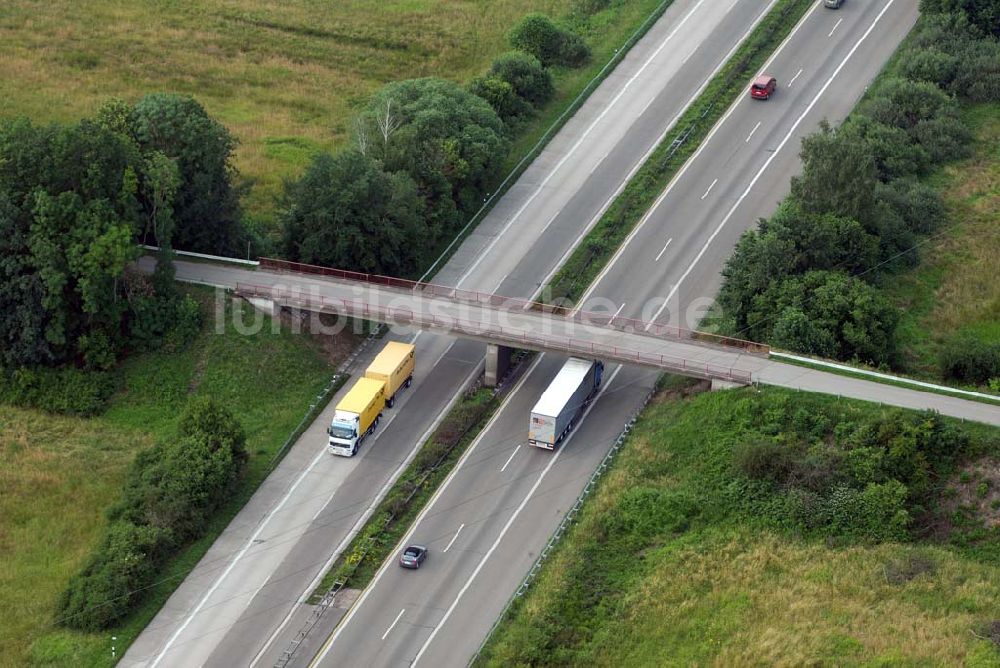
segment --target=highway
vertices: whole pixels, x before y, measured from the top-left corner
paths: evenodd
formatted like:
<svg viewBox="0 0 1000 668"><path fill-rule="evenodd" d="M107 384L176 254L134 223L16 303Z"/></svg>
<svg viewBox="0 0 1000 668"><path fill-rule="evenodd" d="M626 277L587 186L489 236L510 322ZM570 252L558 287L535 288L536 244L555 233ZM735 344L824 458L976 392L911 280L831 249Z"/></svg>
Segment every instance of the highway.
<svg viewBox="0 0 1000 668"><path fill-rule="evenodd" d="M390 559L325 643L312 665L460 666L470 659L493 622L629 414L640 406L653 383L653 373L631 368L608 369L608 381L585 422L555 454L524 446L528 410L558 366L559 360L547 354L538 361L429 504L404 540L427 544L432 552L419 572L403 571ZM789 179L800 167L797 154L801 137L814 130L822 118L842 120L909 30L917 16L917 0L854 0L835 12L816 5L764 69L779 79L780 91L770 102L738 100L597 281L587 297L604 297L630 317L661 319L690 327L699 318L719 286L719 270L741 233L762 216L769 215L787 191Z"/></svg>
<svg viewBox="0 0 1000 668"><path fill-rule="evenodd" d="M356 458L348 460L326 455L324 430L336 401L312 424L123 657L124 666L268 665L276 659L310 611L298 604L367 515L368 509L412 457L458 393L480 372L484 345L425 333L417 338L417 369L414 387L402 397L386 423ZM642 161L774 0L677 0L562 129L439 272L435 281L526 298L532 296L615 196ZM552 363L546 359L524 384L533 388L545 384ZM584 457L564 457L584 470L594 462ZM510 467L523 475L524 458ZM352 370L364 368L364 355Z"/></svg>

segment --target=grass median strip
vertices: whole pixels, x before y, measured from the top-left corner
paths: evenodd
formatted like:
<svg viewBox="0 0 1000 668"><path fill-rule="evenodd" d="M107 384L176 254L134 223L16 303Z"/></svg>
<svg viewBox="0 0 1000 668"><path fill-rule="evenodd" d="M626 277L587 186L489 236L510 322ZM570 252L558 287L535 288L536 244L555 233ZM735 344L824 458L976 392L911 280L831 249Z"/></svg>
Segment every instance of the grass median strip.
<svg viewBox="0 0 1000 668"><path fill-rule="evenodd" d="M573 303L592 282L687 159L691 156L737 95L742 94L750 79L785 38L812 4L812 0L780 0L712 80L699 97L688 109L624 189L543 290L541 299L550 303Z"/></svg>
<svg viewBox="0 0 1000 668"><path fill-rule="evenodd" d="M480 388L467 392L448 414L386 495L375 511L324 577L309 599L310 603L317 604L334 588L364 588L410 526L418 514L492 416L502 401L504 390L513 386L518 374L523 372L532 354L522 352L502 389L495 391L488 388Z"/></svg>

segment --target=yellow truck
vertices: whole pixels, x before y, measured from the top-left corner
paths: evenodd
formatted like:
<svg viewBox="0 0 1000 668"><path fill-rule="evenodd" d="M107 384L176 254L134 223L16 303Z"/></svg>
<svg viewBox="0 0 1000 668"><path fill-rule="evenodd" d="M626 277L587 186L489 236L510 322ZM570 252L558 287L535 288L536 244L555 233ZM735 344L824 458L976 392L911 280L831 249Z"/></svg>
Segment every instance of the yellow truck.
<svg viewBox="0 0 1000 668"><path fill-rule="evenodd" d="M328 452L335 455L352 456L356 454L364 438L372 433L378 424L385 403L385 381L361 377L336 406L335 413L328 431Z"/></svg>
<svg viewBox="0 0 1000 668"><path fill-rule="evenodd" d="M389 342L370 364L365 373L365 378L379 380L385 383L386 407L393 407L397 393L400 389L411 385L413 375L415 346L411 344L398 342Z"/></svg>

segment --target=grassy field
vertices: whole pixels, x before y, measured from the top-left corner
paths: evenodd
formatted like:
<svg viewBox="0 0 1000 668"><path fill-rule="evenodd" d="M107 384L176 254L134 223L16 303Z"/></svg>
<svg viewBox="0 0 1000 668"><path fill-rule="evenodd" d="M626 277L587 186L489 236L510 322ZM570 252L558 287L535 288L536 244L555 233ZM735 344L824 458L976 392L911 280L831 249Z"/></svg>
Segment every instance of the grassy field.
<svg viewBox="0 0 1000 668"><path fill-rule="evenodd" d="M110 95L133 100L148 92L171 91L193 95L239 139L235 164L255 185L244 203L252 218L270 222L282 179L297 176L314 152L342 145L351 137L351 117L372 92L388 81L433 75L464 82L488 68L493 58L507 49L506 31L529 11L542 11L558 17L570 15L571 0L385 0L343 0L332 3L298 0L277 4L253 0L181 0L165 3L123 3L111 0L76 3L63 0L45 3L11 0L0 14L0 87L7 91L0 105L0 116L26 115L37 121L67 121L91 114ZM660 1L640 0L616 5L589 20L584 29L597 63L602 64ZM595 71L587 69L558 73L558 97L515 148L524 152L559 109L571 100Z"/></svg>
<svg viewBox="0 0 1000 668"><path fill-rule="evenodd" d="M140 631L261 480L272 457L332 375L332 365L320 344L309 336L272 332L267 319L262 333L248 337L236 333L228 316L225 335L215 334L213 318L207 318L204 331L189 349L176 353L157 353L133 356L122 371L124 385L104 415L93 419L60 418L34 411L0 406L0 599L6 604L0 627L0 665L111 665L110 637L117 634L119 651ZM101 635L70 632L51 626L56 598L99 540L104 524L104 511L118 496L124 474L135 453L173 432L182 406L191 395L214 396L230 408L246 428L251 459L242 491L208 529L210 534L184 552L164 574L165 581L124 627ZM194 293L211 315L213 293L198 289ZM245 323L254 317L245 311Z"/></svg>
<svg viewBox="0 0 1000 668"><path fill-rule="evenodd" d="M938 366L941 344L953 335L967 332L985 341L1000 342L1000 243L1000 103L969 106L962 115L974 132L974 157L949 165L933 177L931 183L942 193L949 212L949 226L921 249L921 263L913 271L890 277L885 287L889 295L903 310L899 331L905 371L938 378Z"/></svg>
<svg viewBox="0 0 1000 668"><path fill-rule="evenodd" d="M1000 649L985 637L988 625L999 618L995 602L1000 599L995 528L987 550L951 541L873 544L831 537L825 539L774 526L769 517L780 512L780 502L771 508L746 502L747 487L734 474L734 457L741 445L767 437L791 447L794 435L774 425L808 423L817 415L848 425L880 415L884 409L871 405L773 389L749 389L682 397L675 391L659 396L644 413L619 457L525 596L516 602L480 658L479 665L653 666L834 665L841 666L1000 665ZM997 430L970 426L975 452L996 457L1000 448Z"/></svg>

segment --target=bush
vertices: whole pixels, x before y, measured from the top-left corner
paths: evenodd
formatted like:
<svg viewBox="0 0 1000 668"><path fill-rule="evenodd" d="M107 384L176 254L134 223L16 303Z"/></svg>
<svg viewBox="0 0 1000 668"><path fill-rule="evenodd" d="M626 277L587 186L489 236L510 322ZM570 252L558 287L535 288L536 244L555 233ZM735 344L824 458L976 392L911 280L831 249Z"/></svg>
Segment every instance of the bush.
<svg viewBox="0 0 1000 668"><path fill-rule="evenodd" d="M487 75L475 78L470 82L469 87L470 92L486 101L496 112L499 117L509 127L515 127L533 112L531 104L518 95L511 84L496 76Z"/></svg>
<svg viewBox="0 0 1000 668"><path fill-rule="evenodd" d="M247 458L244 431L229 411L212 400L193 400L181 417L178 438L139 453L127 476L121 500L108 511L110 525L102 542L86 567L72 579L60 600L60 623L71 628L90 631L106 628L126 615L142 598L145 589L165 560L179 548L202 534L213 513L229 498L243 472Z"/></svg>
<svg viewBox="0 0 1000 668"><path fill-rule="evenodd" d="M612 0L572 0L572 10L576 13L586 16L592 15L609 7Z"/></svg>
<svg viewBox="0 0 1000 668"><path fill-rule="evenodd" d="M6 403L61 414L85 417L100 414L117 387L117 375L107 371L90 371L71 367L49 368L40 367L35 369L18 369L11 373L0 371L0 400Z"/></svg>
<svg viewBox="0 0 1000 668"><path fill-rule="evenodd" d="M543 105L549 101L554 94L554 85L551 73L545 69L539 59L527 53L519 51L513 51L501 55L494 60L487 76L495 77L509 83L517 95L536 107Z"/></svg>
<svg viewBox="0 0 1000 668"><path fill-rule="evenodd" d="M982 385L995 378L1000 378L1000 343L984 341L978 337L967 335L959 335L946 342L941 352L941 371L944 378Z"/></svg>
<svg viewBox="0 0 1000 668"><path fill-rule="evenodd" d="M790 446L769 439L740 443L733 451L734 468L740 474L750 479L764 481L777 485L784 483L795 468L797 455Z"/></svg>
<svg viewBox="0 0 1000 668"><path fill-rule="evenodd" d="M134 606L156 575L156 566L162 557L162 547L165 542L163 529L149 526L138 526L129 522L115 522L109 526L103 540L95 554L81 572L71 579L58 604L60 624L68 627L91 632L105 629L122 619Z"/></svg>
<svg viewBox="0 0 1000 668"><path fill-rule="evenodd" d="M862 491L843 485L835 487L827 499L825 512L829 529L832 533L856 539L878 542L907 540L910 515L906 509L907 487L898 481L892 480L882 484L869 483Z"/></svg>
<svg viewBox="0 0 1000 668"><path fill-rule="evenodd" d="M535 56L544 66L561 65L573 67L581 65L589 59L590 54L589 49L579 36L558 26L547 15L540 13L533 13L524 17L518 24L513 27L508 36L510 43L514 48Z"/></svg>
<svg viewBox="0 0 1000 668"><path fill-rule="evenodd" d="M934 232L944 225L947 219L947 212L941 198L936 189L913 178L903 178L894 180L887 184L879 184L877 191L877 199L891 207L895 213L899 215L908 230L921 235L925 235Z"/></svg>

